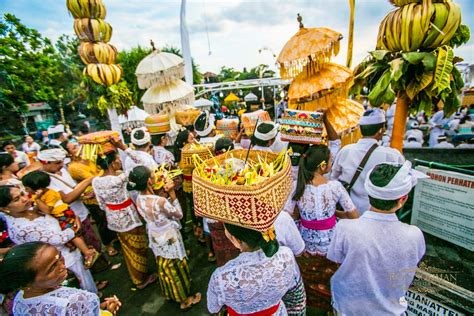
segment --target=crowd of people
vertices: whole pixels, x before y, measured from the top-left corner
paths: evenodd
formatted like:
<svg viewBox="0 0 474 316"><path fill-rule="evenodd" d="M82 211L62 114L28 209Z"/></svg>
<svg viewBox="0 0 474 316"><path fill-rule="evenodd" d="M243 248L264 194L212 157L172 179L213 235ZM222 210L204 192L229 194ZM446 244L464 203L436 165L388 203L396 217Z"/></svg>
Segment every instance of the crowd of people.
<svg viewBox="0 0 474 316"><path fill-rule="evenodd" d="M307 306L333 311L339 315L402 315L408 307L404 295L414 278L416 268L426 250L423 234L417 227L400 222L395 213L402 208L417 180L426 176L414 170L398 150L380 145L390 129L390 117L380 108L365 111L359 122L362 139L342 148L338 135L327 120L323 119L327 136L327 144L312 145L283 142L274 122L259 122L252 136L247 138L242 127L234 138L216 134L215 117L207 111L198 116L193 125L170 137L166 134L150 134L145 127L130 130L130 144L111 138L115 150L99 155L96 161L84 160L78 155L79 145L60 125L50 128L49 141L41 146L28 135L20 151L10 142L5 143L0 158L0 227L0 287L4 310L15 315L83 315L116 314L122 304L117 297L99 298L107 282L94 279L90 270L121 250L132 283L140 290L158 281L164 299L177 303L183 311L201 302L201 293L192 293L189 258L183 239L192 231L196 241L207 245L208 260L217 266L208 283L206 302L210 314L227 311L228 315L305 315ZM183 169L183 176L166 182L158 191L154 187L156 169L163 164L177 169L184 146L196 143L212 143L213 155L220 155L237 148L277 152L288 149L294 185L288 200L274 222L274 236L269 237L255 230L196 216L193 209L192 176ZM440 111L431 118L430 147L441 147L441 131L447 126L458 132L472 127L470 116L447 120ZM424 138L418 129L420 120L410 120L406 143L423 143ZM150 274L149 249L154 253L157 274ZM79 287L65 286L65 281L76 277ZM113 245L118 240L120 250Z"/></svg>

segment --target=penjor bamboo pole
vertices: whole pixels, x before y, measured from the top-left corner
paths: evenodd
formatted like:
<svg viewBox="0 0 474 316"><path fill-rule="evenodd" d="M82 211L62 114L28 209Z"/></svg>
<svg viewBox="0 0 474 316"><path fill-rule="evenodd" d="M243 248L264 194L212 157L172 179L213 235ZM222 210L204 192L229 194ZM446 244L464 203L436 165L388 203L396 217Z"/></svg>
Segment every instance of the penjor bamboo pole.
<svg viewBox="0 0 474 316"><path fill-rule="evenodd" d="M398 95L397 98L395 114L390 146L390 147L394 148L403 153L403 141L405 133L406 127L406 123L408 115L409 102L410 102L409 98L404 93Z"/></svg>
<svg viewBox="0 0 474 316"><path fill-rule="evenodd" d="M348 47L346 63L346 67L350 68L352 63L353 47L354 26L354 22L355 0L349 0L350 8L350 17L349 30L348 43Z"/></svg>

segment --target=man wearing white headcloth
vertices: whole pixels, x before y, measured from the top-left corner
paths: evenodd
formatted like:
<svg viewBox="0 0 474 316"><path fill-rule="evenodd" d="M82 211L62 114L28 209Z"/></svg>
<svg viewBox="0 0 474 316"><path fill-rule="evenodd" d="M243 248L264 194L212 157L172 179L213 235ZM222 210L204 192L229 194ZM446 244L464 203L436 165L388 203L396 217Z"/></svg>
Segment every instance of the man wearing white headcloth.
<svg viewBox="0 0 474 316"><path fill-rule="evenodd" d="M328 259L341 264L331 280L331 287L333 306L338 315L403 315L407 308L407 302L404 296L414 277L417 266L425 252L425 242L422 232L418 227L400 222L395 214L405 203L410 192L420 178L428 178L425 174L411 169L411 163L408 161L401 165L394 163L384 163L377 165L369 172L365 182L365 188L368 193L370 201L370 209L357 219L347 220L343 219L338 222L327 255Z"/></svg>
<svg viewBox="0 0 474 316"><path fill-rule="evenodd" d="M348 191L360 215L369 209L369 201L367 193L364 187L364 182L370 169L376 165L385 162L390 162L403 163L406 159L394 148L378 146L386 129L386 122L384 110L378 109L370 109L364 113L359 122L362 137L357 143L348 145L342 148L337 155L334 161L331 173L330 178L342 182Z"/></svg>
<svg viewBox="0 0 474 316"><path fill-rule="evenodd" d="M194 122L193 126L196 133L198 137L198 141L201 143L211 143L215 145L216 141L224 135L216 135L215 129L215 116L211 114L207 111L204 111L198 116Z"/></svg>
<svg viewBox="0 0 474 316"><path fill-rule="evenodd" d="M153 170L159 166L154 159L151 153L151 136L145 127L140 127L132 130L131 135L131 141L135 149L132 152L132 154L127 156L124 163L124 170L127 175L134 167L141 165L145 166L151 170Z"/></svg>
<svg viewBox="0 0 474 316"><path fill-rule="evenodd" d="M269 151L278 152L278 153L282 150L287 148L288 143L286 141L280 145L276 146L277 144L278 129L278 125L271 121L261 121L257 126L251 138L251 142L253 146L252 149L257 150Z"/></svg>

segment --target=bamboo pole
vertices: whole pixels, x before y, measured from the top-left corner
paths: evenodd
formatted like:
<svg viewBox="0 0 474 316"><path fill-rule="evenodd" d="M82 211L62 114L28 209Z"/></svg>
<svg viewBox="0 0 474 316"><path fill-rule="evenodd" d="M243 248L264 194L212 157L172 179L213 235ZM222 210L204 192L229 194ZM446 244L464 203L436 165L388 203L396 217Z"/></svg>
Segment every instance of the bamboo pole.
<svg viewBox="0 0 474 316"><path fill-rule="evenodd" d="M397 96L396 108L392 133L390 147L394 148L403 153L403 141L405 133L406 127L406 123L408 115L408 110L410 101L408 97L404 93Z"/></svg>
<svg viewBox="0 0 474 316"><path fill-rule="evenodd" d="M346 67L350 68L352 63L353 48L353 44L354 26L355 0L349 0L350 8L350 17L349 30L348 43L348 47L346 63Z"/></svg>

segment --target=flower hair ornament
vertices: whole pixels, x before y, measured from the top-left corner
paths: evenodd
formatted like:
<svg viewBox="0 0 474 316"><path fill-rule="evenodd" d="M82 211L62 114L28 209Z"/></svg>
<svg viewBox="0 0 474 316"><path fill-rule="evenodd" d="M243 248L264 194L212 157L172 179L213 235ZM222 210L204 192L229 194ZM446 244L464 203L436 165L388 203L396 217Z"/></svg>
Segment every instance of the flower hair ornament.
<svg viewBox="0 0 474 316"><path fill-rule="evenodd" d="M273 225L269 230L261 234L266 242L271 242L269 241L275 240L276 237L274 227Z"/></svg>
<svg viewBox="0 0 474 316"><path fill-rule="evenodd" d="M324 159L322 162L321 160L321 162L317 167L317 168L321 168L325 166L327 163Z"/></svg>
<svg viewBox="0 0 474 316"><path fill-rule="evenodd" d="M130 188L134 188L136 185L136 183L129 180L128 183L128 184Z"/></svg>

